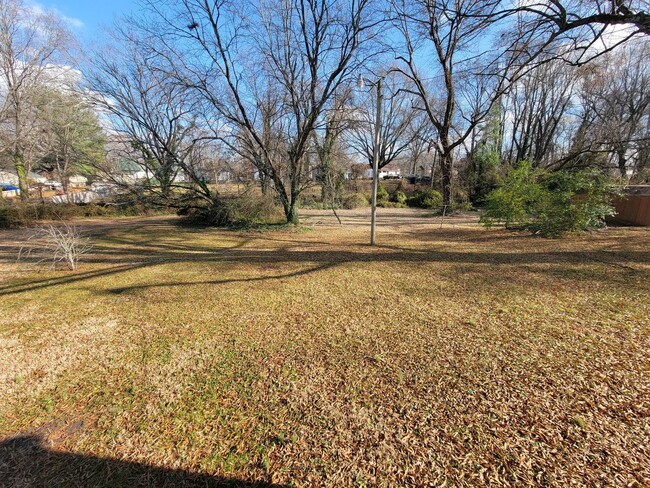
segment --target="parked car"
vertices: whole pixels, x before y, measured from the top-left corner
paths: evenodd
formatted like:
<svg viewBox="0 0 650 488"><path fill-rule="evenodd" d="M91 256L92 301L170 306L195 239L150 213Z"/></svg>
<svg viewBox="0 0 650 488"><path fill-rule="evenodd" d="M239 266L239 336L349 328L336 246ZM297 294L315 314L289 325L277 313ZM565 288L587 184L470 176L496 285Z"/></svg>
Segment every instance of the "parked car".
<svg viewBox="0 0 650 488"><path fill-rule="evenodd" d="M20 189L17 186L7 183L0 182L0 187L1 191L15 191Z"/></svg>
<svg viewBox="0 0 650 488"><path fill-rule="evenodd" d="M415 175L412 174L407 176L407 179L410 184L430 184L431 182L431 176Z"/></svg>

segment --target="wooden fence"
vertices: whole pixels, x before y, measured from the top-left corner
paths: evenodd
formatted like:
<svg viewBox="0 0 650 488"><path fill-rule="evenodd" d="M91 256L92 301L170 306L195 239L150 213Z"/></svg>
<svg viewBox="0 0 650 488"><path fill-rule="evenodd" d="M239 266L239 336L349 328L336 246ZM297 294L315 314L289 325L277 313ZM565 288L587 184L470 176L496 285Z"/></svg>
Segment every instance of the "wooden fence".
<svg viewBox="0 0 650 488"><path fill-rule="evenodd" d="M624 195L614 199L614 206L617 214L609 221L614 224L632 225L639 226L650 226L650 185L639 185L626 188Z"/></svg>

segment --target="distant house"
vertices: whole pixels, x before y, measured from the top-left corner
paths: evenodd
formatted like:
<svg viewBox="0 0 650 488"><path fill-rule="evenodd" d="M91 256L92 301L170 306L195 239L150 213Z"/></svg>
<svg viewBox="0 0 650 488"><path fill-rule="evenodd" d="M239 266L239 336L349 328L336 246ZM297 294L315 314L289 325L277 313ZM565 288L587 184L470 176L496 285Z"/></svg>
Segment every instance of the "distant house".
<svg viewBox="0 0 650 488"><path fill-rule="evenodd" d="M125 159L118 159L115 164L115 168L113 172L113 179L122 184L134 184L140 181L148 179L149 176L147 171L143 167L132 161Z"/></svg>
<svg viewBox="0 0 650 488"><path fill-rule="evenodd" d="M400 178L401 174L401 169L398 165L390 164L385 166L379 170L379 179L396 179Z"/></svg>
<svg viewBox="0 0 650 488"><path fill-rule="evenodd" d="M401 168L393 164L389 164L380 169L378 175L380 180L385 179L397 179L401 177ZM363 178L366 179L373 179L373 168L364 165Z"/></svg>
<svg viewBox="0 0 650 488"><path fill-rule="evenodd" d="M79 175L73 175L68 178L68 180L71 186L79 188L87 186L88 180L85 176Z"/></svg>
<svg viewBox="0 0 650 488"><path fill-rule="evenodd" d="M12 170L0 170L0 183L2 183L14 186L19 186L19 180L18 176L16 172ZM28 183L31 185L44 183L48 179L34 172L28 172ZM11 190L3 192L3 197L10 197L19 195L19 190Z"/></svg>

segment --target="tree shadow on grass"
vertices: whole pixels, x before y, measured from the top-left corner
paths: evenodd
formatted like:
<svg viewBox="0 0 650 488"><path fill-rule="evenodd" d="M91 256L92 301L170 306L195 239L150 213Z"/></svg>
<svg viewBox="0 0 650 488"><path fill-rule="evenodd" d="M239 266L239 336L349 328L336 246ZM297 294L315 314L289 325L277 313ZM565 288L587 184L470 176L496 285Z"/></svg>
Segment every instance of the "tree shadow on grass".
<svg viewBox="0 0 650 488"><path fill-rule="evenodd" d="M418 248L408 248L401 243L380 245L373 249L360 244L313 242L273 235L254 238L249 235L233 235L228 246L199 243L157 240L155 235L126 236L108 231L94 247L91 254L84 256L83 261L94 266L92 270L14 280L0 285L0 296L9 295L115 275L160 265L179 264L222 264L233 267L240 264L258 266L260 271L247 272L244 276L217 280L202 279L188 282L173 275L158 283L137 284L130 287L113 287L109 293L124 293L131 290L160 286L166 287L199 284L223 284L237 282L253 282L296 277L351 263L381 263L417 266L428 263L453 263L467 270L476 265L477 271L484 272L481 266L512 268L519 266L534 265L529 271L557 276L557 272L575 268L584 268L586 264L597 264L619 272L607 275L595 274L589 269L575 277L583 280L610 281L622 274L647 276L647 270L637 269L627 263L645 265L650 263L650 253L642 250L610 251L605 252L579 249L564 250L546 246L545 250L522 251L511 246L475 247L468 251L429 245ZM438 232L438 238L460 238L482 244L484 240L493 240L493 236L462 229ZM426 229L407 233L411 239L421 242L427 237ZM267 274L269 265L278 270L290 266L284 273ZM530 237L514 236L523 243L529 242ZM0 246L0 258L11 253ZM252 241L261 242L263 246L249 245ZM510 236L500 235L499 239L510 239Z"/></svg>
<svg viewBox="0 0 650 488"><path fill-rule="evenodd" d="M214 285L234 283L265 281L275 279L279 280L301 276L328 269L334 267L335 263L324 263L324 264L300 270L294 272L277 275L271 275L255 277L225 279L217 280L194 281L190 282L185 281L181 282L156 283L154 284L136 285L125 287L111 288L106 291L110 294L122 294L144 289L184 286L201 285Z"/></svg>
<svg viewBox="0 0 650 488"><path fill-rule="evenodd" d="M611 267L630 274L648 275L646 270L629 267L625 262L644 264L650 263L650 253L635 251L620 253L612 252L600 257L596 252L574 251L517 252L464 252L402 249L398 247L385 246L381 251L364 249L354 250L296 250L283 248L271 250L241 249L223 249L218 251L193 253L182 250L158 250L154 253L130 249L124 259L132 262L117 264L113 260L115 255L126 251L117 249L90 257L85 262L100 265L112 264L110 267L75 273L34 279L13 281L0 286L0 296L9 295L115 275L158 265L204 263L221 263L233 266L240 264L263 266L273 265L281 269L283 265L306 266L301 269L279 274L251 276L211 281L207 280L193 283L174 278L171 283L140 285L131 288L145 288L159 286L181 286L193 284L221 284L233 282L252 282L297 277L349 263L374 263L401 264L407 266L418 266L428 263L471 265L488 265L494 267L511 267L525 265L541 265L536 272L554 274L556 268L583 266L590 263ZM120 293L128 290L116 287L115 292ZM593 280L602 281L603 277L594 275ZM588 279L591 275L586 273L582 279ZM611 275L611 279L619 275Z"/></svg>
<svg viewBox="0 0 650 488"><path fill-rule="evenodd" d="M73 274L59 277L34 280L24 283L18 283L0 286L0 296L9 295L77 282L100 277L104 277L142 268L161 262L145 263L118 266L105 269ZM177 282L109 289L110 293L119 294L136 289L160 286L181 286L197 284L207 285L214 284L223 284L241 282L251 282L290 278L313 273L333 267L336 263L324 263L316 266L287 273L255 277L189 282Z"/></svg>
<svg viewBox="0 0 650 488"><path fill-rule="evenodd" d="M281 487L276 484L213 476L176 469L167 469L144 464L50 450L43 446L41 437L34 435L9 438L0 443L0 487L109 487L113 488L126 487L172 487L176 488L197 487L247 487L251 488L272 487Z"/></svg>

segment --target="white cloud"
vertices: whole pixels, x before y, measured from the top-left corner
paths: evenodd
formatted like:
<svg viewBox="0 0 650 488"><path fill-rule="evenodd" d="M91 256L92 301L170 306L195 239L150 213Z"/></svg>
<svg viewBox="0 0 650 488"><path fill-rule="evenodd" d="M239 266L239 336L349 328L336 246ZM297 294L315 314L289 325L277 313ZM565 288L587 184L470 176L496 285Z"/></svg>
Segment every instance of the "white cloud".
<svg viewBox="0 0 650 488"><path fill-rule="evenodd" d="M67 23L72 27L78 29L84 27L84 22L79 19L73 17L69 17L61 14L58 15Z"/></svg>
<svg viewBox="0 0 650 488"><path fill-rule="evenodd" d="M62 21L70 27L76 29L80 29L84 27L84 22L77 18L71 17L64 15L61 11L54 7L46 7L42 4L34 1L29 1L28 3L29 9L33 15L37 16L49 14L53 14L60 18Z"/></svg>
<svg viewBox="0 0 650 488"><path fill-rule="evenodd" d="M617 44L622 42L630 37L637 30L634 26L628 25L611 25L606 28L601 37L601 42L604 49L609 48Z"/></svg>

